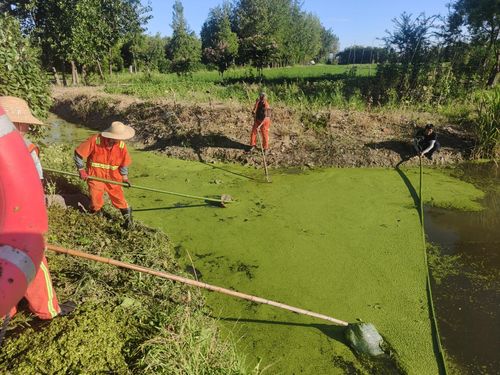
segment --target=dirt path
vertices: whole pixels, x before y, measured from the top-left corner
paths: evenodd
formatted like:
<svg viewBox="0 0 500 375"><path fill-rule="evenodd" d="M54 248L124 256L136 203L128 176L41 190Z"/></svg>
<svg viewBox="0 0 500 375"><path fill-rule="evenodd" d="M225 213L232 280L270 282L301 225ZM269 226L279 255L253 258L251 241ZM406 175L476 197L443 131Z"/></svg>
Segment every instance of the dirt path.
<svg viewBox="0 0 500 375"><path fill-rule="evenodd" d="M467 159L473 144L472 136L456 125L447 123L444 119L427 113L378 111L364 112L344 110L304 111L282 107L273 107L270 135L271 146L268 161L271 167L315 166L363 167L368 166L392 167L412 152L410 141L416 127L432 121L436 126L443 149L431 163L440 165L459 162ZM137 132L136 140L144 145L145 150L155 150L177 158L207 162L216 161L227 161L258 166L262 165L260 153L251 154L246 151L252 123L251 103L246 107L235 104L185 103L162 99L151 101L124 95L106 94L101 87L79 87L75 88L53 88L54 104L52 111L69 121L82 123L99 131L113 120L118 119L133 125ZM407 164L417 164L415 158Z"/></svg>

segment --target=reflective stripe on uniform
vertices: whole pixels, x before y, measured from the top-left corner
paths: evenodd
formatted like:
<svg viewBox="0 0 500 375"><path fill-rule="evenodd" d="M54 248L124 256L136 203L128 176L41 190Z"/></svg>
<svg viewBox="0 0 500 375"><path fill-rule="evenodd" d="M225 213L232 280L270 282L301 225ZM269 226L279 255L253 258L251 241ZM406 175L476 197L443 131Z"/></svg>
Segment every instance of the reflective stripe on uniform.
<svg viewBox="0 0 500 375"><path fill-rule="evenodd" d="M44 278L46 287L47 288L48 304L48 309L51 316L53 318L59 314L57 312L53 305L54 294L53 293L53 289L50 277L49 272L44 263L42 262L40 265L40 269L43 273Z"/></svg>
<svg viewBox="0 0 500 375"><path fill-rule="evenodd" d="M92 167L105 169L107 170L111 170L113 171L118 169L119 167L120 166L112 165L103 164L101 163L91 162L90 164Z"/></svg>
<svg viewBox="0 0 500 375"><path fill-rule="evenodd" d="M100 135L98 135L95 142L97 144L95 145L100 145L100 139L101 139Z"/></svg>
<svg viewBox="0 0 500 375"><path fill-rule="evenodd" d="M2 114L1 116L0 114L0 137L2 137L10 133L16 129L12 123L8 118L6 114Z"/></svg>
<svg viewBox="0 0 500 375"><path fill-rule="evenodd" d="M34 279L36 273L36 269L34 264L30 257L23 251L17 249L7 245L2 245L4 246L0 246L0 259L11 263L15 265L25 276L26 280L28 284Z"/></svg>
<svg viewBox="0 0 500 375"><path fill-rule="evenodd" d="M119 146L120 149L123 149L125 147L125 143L122 141L120 141Z"/></svg>

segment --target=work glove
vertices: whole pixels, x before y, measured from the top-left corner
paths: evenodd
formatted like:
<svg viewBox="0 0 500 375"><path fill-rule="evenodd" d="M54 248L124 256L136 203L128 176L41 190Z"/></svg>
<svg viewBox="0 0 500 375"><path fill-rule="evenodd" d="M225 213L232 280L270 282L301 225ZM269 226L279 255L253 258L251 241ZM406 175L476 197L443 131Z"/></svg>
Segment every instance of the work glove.
<svg viewBox="0 0 500 375"><path fill-rule="evenodd" d="M81 179L85 181L87 180L89 176L86 171L85 169L81 169L77 172L79 172L79 175Z"/></svg>
<svg viewBox="0 0 500 375"><path fill-rule="evenodd" d="M124 187L130 188L131 186L130 182L129 181L127 176L123 176L122 182L127 186Z"/></svg>

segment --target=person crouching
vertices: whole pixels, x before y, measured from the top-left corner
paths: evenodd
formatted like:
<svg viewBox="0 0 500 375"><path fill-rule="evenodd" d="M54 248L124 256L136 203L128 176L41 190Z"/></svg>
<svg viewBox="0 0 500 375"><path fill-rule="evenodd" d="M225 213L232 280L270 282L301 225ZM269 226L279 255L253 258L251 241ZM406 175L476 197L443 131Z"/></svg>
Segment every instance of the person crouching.
<svg viewBox="0 0 500 375"><path fill-rule="evenodd" d="M92 136L82 143L75 149L74 160L81 179L87 182L89 189L91 204L90 210L94 213L98 213L102 208L104 204L104 193L107 193L114 207L120 210L125 220L123 227L130 230L133 227L132 210L125 199L122 186L114 184L94 180L88 177L95 177L108 180L125 183L130 187L128 176L128 168L132 161L124 141L130 139L135 135L135 131L132 127L125 125L122 122L114 121L109 128L99 134ZM84 166L84 159L86 159L86 170Z"/></svg>

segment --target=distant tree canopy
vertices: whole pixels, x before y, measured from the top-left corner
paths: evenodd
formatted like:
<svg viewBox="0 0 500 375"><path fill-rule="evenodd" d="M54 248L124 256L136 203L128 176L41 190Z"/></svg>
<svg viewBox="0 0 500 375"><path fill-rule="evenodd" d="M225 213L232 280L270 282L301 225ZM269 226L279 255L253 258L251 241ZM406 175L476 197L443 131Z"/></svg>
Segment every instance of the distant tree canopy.
<svg viewBox="0 0 500 375"><path fill-rule="evenodd" d="M204 62L215 65L222 75L230 66L234 64L238 53L239 44L237 35L231 29L231 9L229 4L227 2L222 6L216 7L210 10L208 18L203 25L201 31L201 37Z"/></svg>
<svg viewBox="0 0 500 375"><path fill-rule="evenodd" d="M198 38L188 25L181 0L175 0L173 6L172 36L167 38L145 35L144 26L150 18L151 7L142 5L143 0L2 0L0 4L0 12L10 14L18 19L23 33L40 52L43 65L46 69L56 68L63 71L71 67L73 82L78 82L78 73L98 72L104 80L104 71L112 72L127 67L134 72L141 70L188 74L198 68L202 62L217 69L222 74L233 65L250 65L261 71L266 67L308 63L312 60L319 62L331 62L335 57L340 64L354 64L377 63L381 90L392 90L402 97L426 88L427 99L446 95L454 85L464 88L494 86L500 78L500 0L451 0L448 17L403 14L393 19L393 25L383 39L386 47L351 46L338 53L339 40L332 30L324 27L317 16L303 10L301 0L228 0L210 10ZM437 89L429 90L428 85L435 80Z"/></svg>
<svg viewBox="0 0 500 375"><path fill-rule="evenodd" d="M338 64L374 64L383 63L389 60L389 51L387 48L364 46L355 45L347 48L337 54Z"/></svg>
<svg viewBox="0 0 500 375"><path fill-rule="evenodd" d="M170 70L178 74L186 74L195 70L201 58L201 41L196 37L195 33L190 30L184 17L184 9L180 0L175 0L173 7L173 19L172 24L173 34L166 48L167 57L170 61Z"/></svg>

